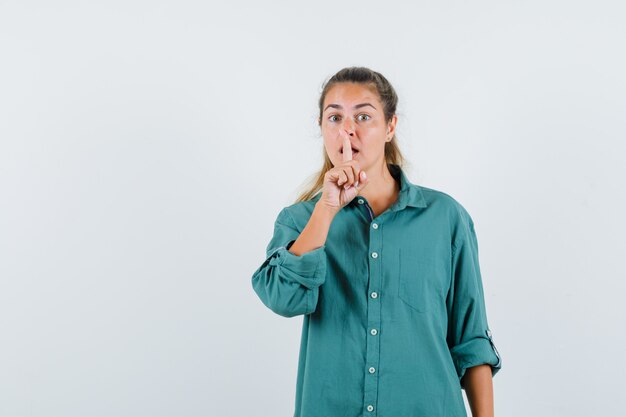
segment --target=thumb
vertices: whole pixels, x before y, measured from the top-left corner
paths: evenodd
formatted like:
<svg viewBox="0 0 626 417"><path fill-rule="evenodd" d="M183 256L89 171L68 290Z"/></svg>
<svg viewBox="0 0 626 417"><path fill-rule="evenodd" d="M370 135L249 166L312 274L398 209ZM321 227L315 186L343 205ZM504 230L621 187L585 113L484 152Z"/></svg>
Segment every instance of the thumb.
<svg viewBox="0 0 626 417"><path fill-rule="evenodd" d="M360 178L358 182L358 185L356 185L357 192L359 192L369 183L369 179L366 174L365 171L361 171L360 174Z"/></svg>

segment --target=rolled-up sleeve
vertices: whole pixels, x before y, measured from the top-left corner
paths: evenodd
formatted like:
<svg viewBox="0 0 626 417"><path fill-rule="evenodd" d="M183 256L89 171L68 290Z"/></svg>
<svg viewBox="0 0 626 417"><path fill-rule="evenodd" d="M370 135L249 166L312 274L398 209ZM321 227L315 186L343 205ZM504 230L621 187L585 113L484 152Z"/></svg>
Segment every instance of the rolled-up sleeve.
<svg viewBox="0 0 626 417"><path fill-rule="evenodd" d="M461 209L461 217L458 225L456 237L452 246L451 271L451 285L446 302L448 315L448 328L447 341L450 351L462 388L464 389L463 377L468 368L484 364L491 365L492 377L501 369L501 358L494 344L491 331L488 325L478 253L478 244L473 221L464 209Z"/></svg>
<svg viewBox="0 0 626 417"><path fill-rule="evenodd" d="M252 275L252 287L263 303L274 312L285 317L291 317L304 314L309 314L315 311L319 295L319 286L324 283L326 275L326 260L325 245L298 256L288 250L298 237L300 233L286 208L282 208L275 222L273 236L266 248L266 259Z"/></svg>

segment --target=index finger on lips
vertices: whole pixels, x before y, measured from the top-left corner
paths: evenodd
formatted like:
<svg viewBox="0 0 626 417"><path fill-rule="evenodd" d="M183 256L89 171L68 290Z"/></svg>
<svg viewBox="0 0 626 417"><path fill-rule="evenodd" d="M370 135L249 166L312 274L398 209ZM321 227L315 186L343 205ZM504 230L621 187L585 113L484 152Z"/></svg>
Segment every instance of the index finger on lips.
<svg viewBox="0 0 626 417"><path fill-rule="evenodd" d="M352 155L351 144L349 138L343 131L341 135L343 139L343 160L344 162L352 160Z"/></svg>

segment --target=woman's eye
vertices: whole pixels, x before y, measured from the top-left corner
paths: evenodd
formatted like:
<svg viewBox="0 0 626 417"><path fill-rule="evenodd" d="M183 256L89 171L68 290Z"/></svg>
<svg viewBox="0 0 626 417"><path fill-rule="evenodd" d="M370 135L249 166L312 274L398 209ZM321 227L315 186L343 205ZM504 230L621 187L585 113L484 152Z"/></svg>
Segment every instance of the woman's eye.
<svg viewBox="0 0 626 417"><path fill-rule="evenodd" d="M361 121L365 120L369 120L370 118L370 116L366 114L361 114L357 116L357 119Z"/></svg>
<svg viewBox="0 0 626 417"><path fill-rule="evenodd" d="M335 115L331 115L329 118L329 121L333 122L338 121L339 117L340 116Z"/></svg>

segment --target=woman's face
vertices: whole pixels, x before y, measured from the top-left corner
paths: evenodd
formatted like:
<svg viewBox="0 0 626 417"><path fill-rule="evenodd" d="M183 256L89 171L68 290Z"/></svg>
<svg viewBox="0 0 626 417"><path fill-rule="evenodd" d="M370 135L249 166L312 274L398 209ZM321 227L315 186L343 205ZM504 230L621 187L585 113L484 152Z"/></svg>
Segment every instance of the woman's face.
<svg viewBox="0 0 626 417"><path fill-rule="evenodd" d="M394 135L397 118L395 114L389 124L385 120L383 106L374 87L366 84L350 83L339 83L330 88L324 100L321 127L326 151L334 167L343 162L343 145L341 131L345 132L350 139L352 147L352 159L358 161L362 170L366 170L383 162L385 143L391 141Z"/></svg>

